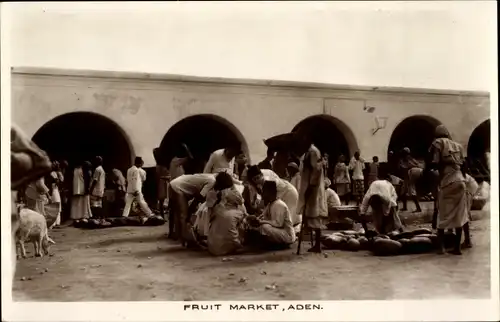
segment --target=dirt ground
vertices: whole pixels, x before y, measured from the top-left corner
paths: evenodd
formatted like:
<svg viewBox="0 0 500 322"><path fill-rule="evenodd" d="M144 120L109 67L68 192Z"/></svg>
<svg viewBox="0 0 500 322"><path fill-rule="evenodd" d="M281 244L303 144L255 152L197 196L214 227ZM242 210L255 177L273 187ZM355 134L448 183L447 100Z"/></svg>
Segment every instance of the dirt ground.
<svg viewBox="0 0 500 322"><path fill-rule="evenodd" d="M14 301L118 301L213 300L359 300L416 299L490 298L490 230L489 217L471 223L474 248L465 251L463 256L427 254L390 257L376 257L367 252L326 251L325 255L313 254L295 255L295 249L271 253L242 255L227 258L213 257L206 253L186 250L165 238L167 226L151 227L121 227L98 230L83 230L69 227L53 230L50 234L57 244L52 246L50 257L34 258L31 244L27 246L28 258L19 260L13 288ZM307 241L302 249L310 247Z"/></svg>

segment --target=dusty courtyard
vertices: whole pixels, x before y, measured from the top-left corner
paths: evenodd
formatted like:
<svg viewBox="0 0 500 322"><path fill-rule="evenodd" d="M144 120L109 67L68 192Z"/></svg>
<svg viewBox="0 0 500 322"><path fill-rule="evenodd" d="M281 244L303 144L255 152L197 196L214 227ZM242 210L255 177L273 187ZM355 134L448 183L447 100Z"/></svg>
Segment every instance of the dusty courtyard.
<svg viewBox="0 0 500 322"><path fill-rule="evenodd" d="M222 258L213 257L205 253L186 250L165 238L167 226L151 227L121 227L98 230L83 230L69 227L52 231L50 236L58 243L51 248L52 257L34 258L32 246L28 246L28 259L19 260L13 288L14 301L114 301L189 300L351 300L484 298L490 298L490 225L487 217L472 223L474 248L465 251L463 256L426 254L391 257L374 257L368 252L326 251L326 255L308 254L297 256L294 249L272 253L244 255Z"/></svg>

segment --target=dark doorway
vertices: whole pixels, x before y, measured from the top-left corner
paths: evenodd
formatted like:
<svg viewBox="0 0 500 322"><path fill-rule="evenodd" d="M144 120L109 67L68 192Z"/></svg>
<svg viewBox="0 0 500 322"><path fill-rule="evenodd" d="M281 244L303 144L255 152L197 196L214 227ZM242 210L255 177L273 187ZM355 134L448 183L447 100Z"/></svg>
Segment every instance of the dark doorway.
<svg viewBox="0 0 500 322"><path fill-rule="evenodd" d="M352 151L346 136L352 137L352 133L346 133L346 130L339 126L340 121L331 116L323 115L317 115L305 119L299 123L293 128L292 132L301 131L305 131L312 134L313 144L319 149L322 154L328 154L329 158L329 170L327 175L330 179L333 174L334 167L340 155L344 155L348 163L350 156L356 151Z"/></svg>
<svg viewBox="0 0 500 322"><path fill-rule="evenodd" d="M467 154L469 158L480 159L484 158L485 153L490 150L491 131L491 127L490 120L486 120L474 129L469 139L467 149Z"/></svg>
<svg viewBox="0 0 500 322"><path fill-rule="evenodd" d="M102 156L104 162L103 167L107 172L114 168L120 169L124 173L131 164L133 152L125 133L116 123L106 117L94 113L86 112L76 112L58 116L45 124L34 135L33 140L38 146L47 152L51 159L56 160L67 160L72 168L78 162L87 160L92 161L94 157L98 155Z"/></svg>
<svg viewBox="0 0 500 322"><path fill-rule="evenodd" d="M196 115L188 117L174 124L168 131L161 142L160 149L162 162L168 165L179 147L182 143L186 144L195 158L195 162L188 165L185 169L187 173L195 173L202 172L205 164L210 156L210 154L216 150L224 148L238 142L248 159L248 148L246 142L238 129L228 121L218 116L204 114L202 115Z"/></svg>
<svg viewBox="0 0 500 322"><path fill-rule="evenodd" d="M392 133L389 145L389 151L393 151L397 156L406 146L410 149L412 156L418 159L425 159L431 144L432 144L436 127L442 123L429 116L419 115L417 116L412 116L407 118L400 123Z"/></svg>
<svg viewBox="0 0 500 322"><path fill-rule="evenodd" d="M490 169L488 169L488 162L485 153L490 151L491 137L491 127L490 120L486 120L474 129L469 139L467 149L467 158L469 170L472 176L481 181L483 180L490 181Z"/></svg>

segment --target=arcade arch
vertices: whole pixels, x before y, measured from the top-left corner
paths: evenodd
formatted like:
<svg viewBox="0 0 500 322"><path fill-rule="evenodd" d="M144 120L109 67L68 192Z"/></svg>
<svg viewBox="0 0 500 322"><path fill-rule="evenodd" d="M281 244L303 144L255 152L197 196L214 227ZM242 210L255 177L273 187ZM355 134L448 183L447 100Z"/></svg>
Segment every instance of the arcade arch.
<svg viewBox="0 0 500 322"><path fill-rule="evenodd" d="M133 161L134 153L133 148L127 135L119 125L112 120L100 114L89 112L74 112L57 116L43 125L34 135L32 139L40 148L47 152L50 158L56 160L67 160L71 167L77 163L86 160L91 161L97 155L102 156L104 162L103 166L106 171L116 168L122 171L126 171Z"/></svg>
<svg viewBox="0 0 500 322"><path fill-rule="evenodd" d="M387 153L391 151L397 155L406 147L408 147L415 158L420 159L424 159L434 138L434 133L437 126L442 124L439 120L427 115L415 115L406 118L399 123L394 130L391 136L389 146Z"/></svg>
<svg viewBox="0 0 500 322"><path fill-rule="evenodd" d="M174 124L167 132L161 142L160 147L161 163L168 164L182 143L187 145L197 162L191 165L192 169L186 169L187 173L202 172L204 165L213 151L223 148L234 143L239 143L245 155L249 161L249 151L247 143L241 132L231 123L227 120L219 116L211 114L200 114L187 117Z"/></svg>
<svg viewBox="0 0 500 322"><path fill-rule="evenodd" d="M467 149L467 154L469 158L478 159L482 159L487 151L490 151L491 137L491 129L490 118L477 126L471 134L468 142Z"/></svg>
<svg viewBox="0 0 500 322"><path fill-rule="evenodd" d="M342 121L330 115L315 115L307 118L298 123L291 132L304 131L311 133L313 142L322 153L328 153L330 162L329 167L332 170L340 155L345 155L347 162L354 153L358 149L358 145L352 130Z"/></svg>

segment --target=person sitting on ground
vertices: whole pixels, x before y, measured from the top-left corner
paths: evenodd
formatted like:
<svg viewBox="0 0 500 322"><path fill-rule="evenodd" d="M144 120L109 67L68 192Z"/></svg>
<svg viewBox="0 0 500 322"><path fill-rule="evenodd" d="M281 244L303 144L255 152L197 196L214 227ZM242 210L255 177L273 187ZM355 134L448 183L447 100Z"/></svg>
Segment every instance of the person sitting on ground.
<svg viewBox="0 0 500 322"><path fill-rule="evenodd" d="M210 191L207 197L207 205L209 208L209 218L207 244L209 253L216 256L222 256L241 252L243 250L244 228L244 220L246 216L245 208L243 206L243 199L241 195L235 188L231 177L225 173L221 173L217 176L217 180L214 185L214 189Z"/></svg>
<svg viewBox="0 0 500 322"><path fill-rule="evenodd" d="M190 211L196 208L198 208L194 214L194 220L190 220L193 224L194 233L196 234L196 239L206 239L207 235L208 235L210 219L213 208L221 201L221 193L227 193L226 190L230 190L241 197L238 199L242 209L246 212L243 204L244 202L243 197L236 187L231 176L225 172L221 172L215 176L215 182L212 188L207 192L205 201L198 207L193 205L193 202L199 202L197 201L193 201L190 207Z"/></svg>
<svg viewBox="0 0 500 322"><path fill-rule="evenodd" d="M347 223L352 224L352 219L348 218L340 218L338 215L339 213L336 208L342 205L340 198L336 192L331 188L331 180L325 177L325 196L328 210L329 218L330 222L339 223Z"/></svg>
<svg viewBox="0 0 500 322"><path fill-rule="evenodd" d="M325 177L326 200L328 209L331 209L342 205L339 197L337 193L332 189L331 188L331 180Z"/></svg>
<svg viewBox="0 0 500 322"><path fill-rule="evenodd" d="M292 221L294 225L297 232L300 231L301 217L297 212L298 197L298 193L295 187L291 183L286 180L279 177L276 173L271 170L267 169L260 169L256 166L251 166L248 172L248 182L255 187L256 190L260 193L262 193L262 188L265 181L272 181L276 182L277 187L278 191L278 198L285 202L287 206L292 217Z"/></svg>
<svg viewBox="0 0 500 322"><path fill-rule="evenodd" d="M290 212L286 204L280 199L278 197L277 185L275 181L266 181L263 185L263 199L266 206L262 215L258 217L253 216L247 219L248 223L256 229L260 236L260 245L267 249L287 248L296 241L296 234L292 222Z"/></svg>
<svg viewBox="0 0 500 322"><path fill-rule="evenodd" d="M364 197L359 210L361 216L367 216L368 208L371 207L373 222L377 233L384 234L395 231L403 231L403 227L398 213L397 194L393 185L388 181L389 177L385 172L381 176L381 180L377 180L372 183ZM367 233L366 221L362 220L363 227Z"/></svg>

